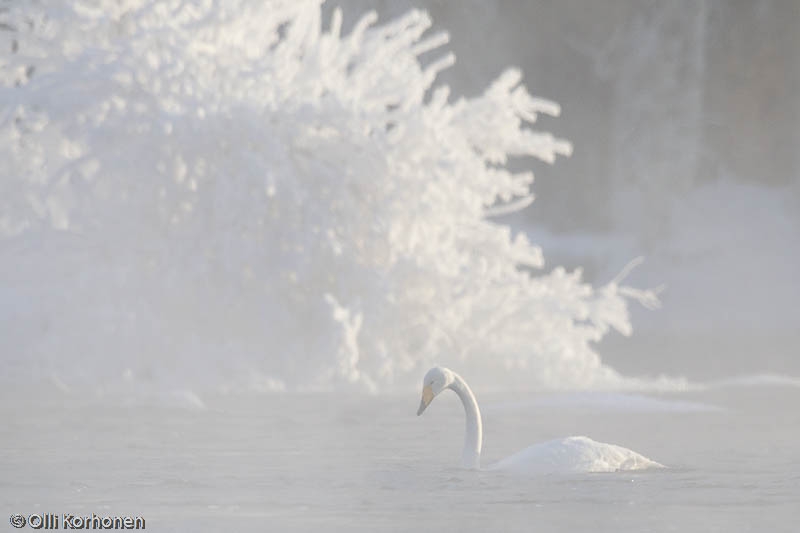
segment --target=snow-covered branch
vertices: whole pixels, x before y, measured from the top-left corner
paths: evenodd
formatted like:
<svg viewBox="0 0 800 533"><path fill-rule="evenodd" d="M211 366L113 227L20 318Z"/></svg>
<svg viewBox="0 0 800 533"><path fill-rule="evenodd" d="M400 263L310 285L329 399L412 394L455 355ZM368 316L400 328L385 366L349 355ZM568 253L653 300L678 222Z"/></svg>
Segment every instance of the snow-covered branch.
<svg viewBox="0 0 800 533"><path fill-rule="evenodd" d="M621 378L603 364L592 347L611 327L629 333L626 295L645 301L652 296L612 284L597 290L581 281L579 271L532 275L543 263L540 249L488 217L530 204L532 173L513 174L503 166L509 156L532 156L549 163L572 152L570 142L529 128L540 112L558 116L558 104L529 96L516 69L505 72L478 98L453 100L445 86L435 86L437 73L455 61L446 51L423 67L418 56L433 53L448 41L445 34L426 36L432 20L420 10L381 25L370 13L344 35L339 10L323 25L319 1L62 0L10 3L0 15L0 46L15 52L0 56L0 250L5 288L12 282L28 307L3 309L22 323L46 321L46 330L13 339L16 352L37 361L40 374L55 373L77 379L83 374L184 377L234 385L262 374L269 382L300 389L355 385L371 388L405 382L433 361L504 375L511 369L530 386L567 387L618 386Z"/></svg>

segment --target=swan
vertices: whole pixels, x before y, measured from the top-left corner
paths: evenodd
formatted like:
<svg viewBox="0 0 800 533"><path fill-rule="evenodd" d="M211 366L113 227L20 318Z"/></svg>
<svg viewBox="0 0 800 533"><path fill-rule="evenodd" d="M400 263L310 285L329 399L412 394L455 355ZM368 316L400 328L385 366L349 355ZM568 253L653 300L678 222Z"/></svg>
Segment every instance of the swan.
<svg viewBox="0 0 800 533"><path fill-rule="evenodd" d="M639 470L651 468L664 468L664 466L629 449L616 445L598 442L583 436L575 436L536 444L518 452L489 466L487 470L495 470L521 474L575 473L590 472L611 472L627 470ZM466 415L466 432L462 457L463 467L471 469L480 469L480 458L482 443L482 422L479 407L474 395L464 379L452 370L437 366L429 370L424 376L421 402L417 414L421 415L437 395L446 389L453 390L462 401Z"/></svg>

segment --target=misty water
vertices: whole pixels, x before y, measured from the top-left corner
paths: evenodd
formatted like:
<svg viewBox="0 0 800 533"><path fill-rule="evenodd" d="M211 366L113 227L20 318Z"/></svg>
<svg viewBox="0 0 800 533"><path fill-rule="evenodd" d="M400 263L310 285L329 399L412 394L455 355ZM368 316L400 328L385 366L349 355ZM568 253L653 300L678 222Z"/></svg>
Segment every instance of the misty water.
<svg viewBox="0 0 800 533"><path fill-rule="evenodd" d="M800 370L797 303L800 298L798 139L797 6L767 2L601 3L345 1L344 10L316 1L8 0L0 5L0 369L0 500L5 514L142 516L150 531L497 531L700 532L795 531L800 509ZM642 471L522 476L460 467L465 415L456 395L447 390L419 417L420 378L434 363L451 367L470 381L483 411L483 466L550 439L582 435L635 450L667 468Z"/></svg>
<svg viewBox="0 0 800 533"><path fill-rule="evenodd" d="M669 466L665 470L528 477L461 469L459 465L464 413L455 394L445 394L420 417L415 416L417 395L278 394L215 397L175 396L169 408L162 399L52 394L3 394L2 415L6 422L0 452L1 497L6 513L60 513L143 516L151 531L518 531L699 532L794 531L800 497L799 388L779 385L739 385L677 395L593 393L479 395L485 426L484 465L530 444L557 437L582 434L629 447Z"/></svg>

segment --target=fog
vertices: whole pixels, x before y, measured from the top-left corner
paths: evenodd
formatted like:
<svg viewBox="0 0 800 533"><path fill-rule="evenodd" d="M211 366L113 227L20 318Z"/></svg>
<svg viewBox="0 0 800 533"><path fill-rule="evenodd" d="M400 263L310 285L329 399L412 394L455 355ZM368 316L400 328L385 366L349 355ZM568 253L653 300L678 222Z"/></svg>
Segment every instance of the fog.
<svg viewBox="0 0 800 533"><path fill-rule="evenodd" d="M6 0L0 3L0 412L7 424L0 434L0 498L13 528L97 523L137 516L155 531L795 531L800 473L798 450L800 247L800 4L790 1L594 2L225 0Z"/></svg>
<svg viewBox="0 0 800 533"><path fill-rule="evenodd" d="M665 286L660 310L653 312L632 305L635 334L630 339L611 335L600 348L604 360L625 373L684 375L698 379L753 373L800 374L798 315L795 310L800 290L795 274L800 268L800 60L800 7L792 1L727 2L710 0L680 2L565 2L345 2L346 13L371 8L390 16L415 5L431 11L436 25L447 30L458 62L439 77L459 94L475 94L506 65L520 66L531 93L559 101L563 115L543 121L547 128L574 142L574 154L554 166L534 165L536 203L506 220L542 246L548 266L583 267L587 279L597 284L612 278L630 259L641 255L647 260L630 278L644 286ZM521 168L531 168L531 162L514 162Z"/></svg>

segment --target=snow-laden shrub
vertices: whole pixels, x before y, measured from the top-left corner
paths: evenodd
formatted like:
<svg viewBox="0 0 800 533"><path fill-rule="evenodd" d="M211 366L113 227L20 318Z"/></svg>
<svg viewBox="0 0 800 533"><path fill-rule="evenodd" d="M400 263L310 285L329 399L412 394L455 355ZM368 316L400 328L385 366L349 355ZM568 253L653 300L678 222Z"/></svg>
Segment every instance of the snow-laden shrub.
<svg viewBox="0 0 800 533"><path fill-rule="evenodd" d="M595 289L581 281L581 271L532 274L544 265L540 249L491 219L492 214L522 208L532 201L530 173L513 174L504 167L508 156L533 156L548 163L572 151L569 142L529 129L539 113L559 114L558 104L529 96L516 69L505 72L477 99L451 99L447 87L434 87L437 72L454 62L452 54L435 55L448 36L425 34L431 23L427 13L416 11L380 26L371 12L343 35L341 12L322 22L319 1L48 0L3 2L0 16L0 307L4 353L14 372L38 379L53 376L66 383L112 379L204 381L213 385L308 389L352 385L369 388L416 382L424 369L436 361L473 374L471 381L486 387L503 378L530 387L592 387L621 385L620 375L602 364L592 345L612 328L630 334L626 296L654 304L655 294L611 284Z"/></svg>

